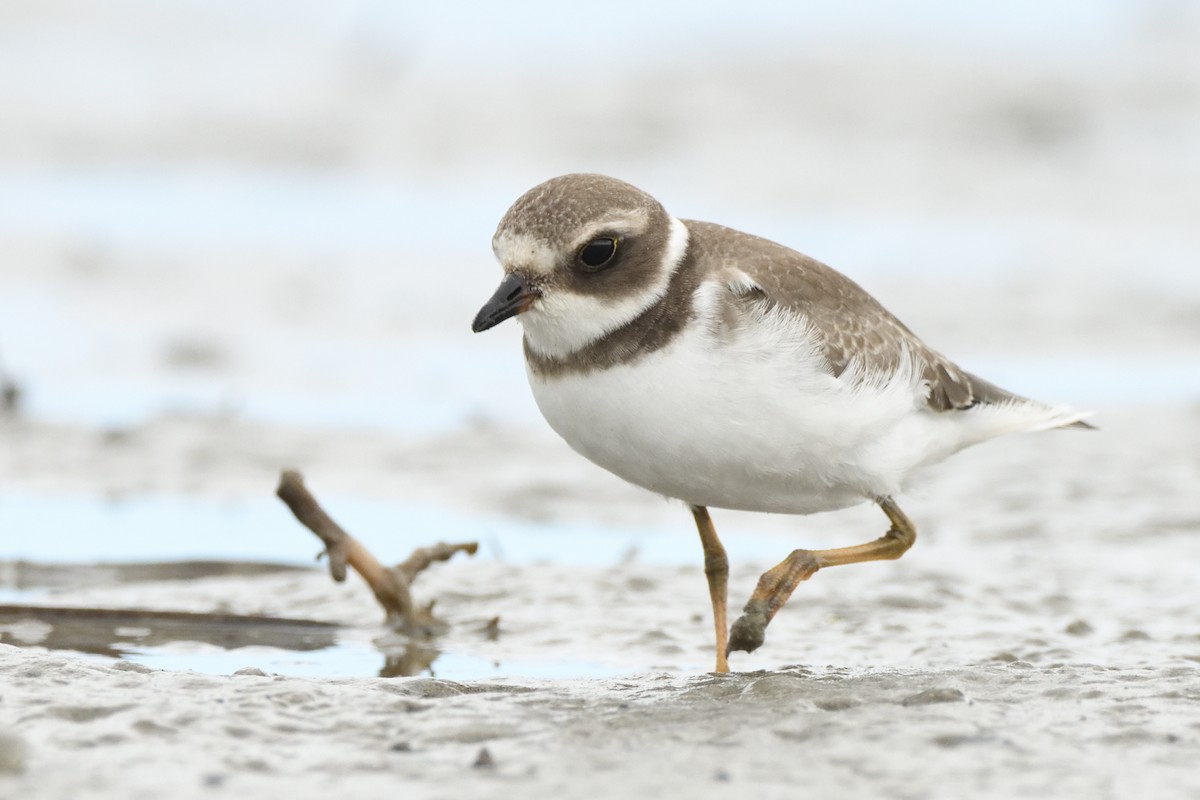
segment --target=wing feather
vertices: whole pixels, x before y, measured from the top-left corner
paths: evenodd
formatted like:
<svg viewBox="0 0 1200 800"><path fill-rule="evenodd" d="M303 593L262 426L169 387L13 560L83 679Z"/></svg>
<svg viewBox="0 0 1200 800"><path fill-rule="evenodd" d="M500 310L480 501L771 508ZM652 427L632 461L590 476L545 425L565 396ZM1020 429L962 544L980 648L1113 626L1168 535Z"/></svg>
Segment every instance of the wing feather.
<svg viewBox="0 0 1200 800"><path fill-rule="evenodd" d="M833 376L860 381L911 369L927 386L927 406L934 411L964 410L978 405L1028 401L965 371L929 347L855 282L815 259L765 239L714 224L688 220L687 224L700 261L719 274L735 297L789 311L804 319L819 338L827 367Z"/></svg>

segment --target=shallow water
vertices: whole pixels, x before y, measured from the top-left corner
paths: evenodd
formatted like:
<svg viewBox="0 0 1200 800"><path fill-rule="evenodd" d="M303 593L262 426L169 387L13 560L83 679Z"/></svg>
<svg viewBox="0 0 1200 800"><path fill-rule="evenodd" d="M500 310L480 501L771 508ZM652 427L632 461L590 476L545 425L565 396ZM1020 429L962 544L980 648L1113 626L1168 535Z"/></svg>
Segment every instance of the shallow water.
<svg viewBox="0 0 1200 800"><path fill-rule="evenodd" d="M410 677L423 675L458 681L475 681L502 677L551 678L586 678L611 677L627 672L626 666L554 655L531 659L490 660L466 650L441 649L436 641L416 642L382 628L351 627L274 618L253 620L207 619L162 619L136 610L108 612L99 620L93 610L21 605L0 607L0 644L58 652L107 665L119 660L161 670L227 675L249 670L267 674L313 678Z"/></svg>
<svg viewBox="0 0 1200 800"><path fill-rule="evenodd" d="M224 500L175 494L139 494L117 500L68 494L8 492L0 498L0 526L10 537L4 552L10 559L51 562L69 553L72 563L208 560L257 560L295 565L310 564L321 543L300 526L278 500L239 498ZM694 554L679 547L686 524L674 530L635 525L589 524L586 519L568 523L510 519L466 513L442 506L424 506L362 498L330 497L324 503L342 526L368 540L384 562L398 562L407 556L410 548L431 543L418 537L433 535L443 540L480 542L479 559L526 565L542 561L585 566L615 565L632 558L644 563L675 565L692 563ZM739 550L749 557L768 558L780 548L775 536L748 533L739 537ZM0 566L0 591L12 588ZM53 535L38 535L48 529Z"/></svg>

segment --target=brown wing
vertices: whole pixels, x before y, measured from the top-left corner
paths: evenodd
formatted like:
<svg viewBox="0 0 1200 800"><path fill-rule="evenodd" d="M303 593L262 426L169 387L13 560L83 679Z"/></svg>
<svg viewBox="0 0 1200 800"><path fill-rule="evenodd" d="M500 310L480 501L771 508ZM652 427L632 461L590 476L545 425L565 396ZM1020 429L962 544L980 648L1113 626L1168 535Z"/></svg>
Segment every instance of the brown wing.
<svg viewBox="0 0 1200 800"><path fill-rule="evenodd" d="M697 260L715 271L743 274L753 283L735 291L790 310L807 320L820 335L831 374L839 378L854 360L868 373L890 373L902 368L902 359L912 359L929 388L928 405L938 411L962 410L983 403L1025 400L963 370L930 348L856 283L833 269L809 257L771 241L710 223L686 221Z"/></svg>

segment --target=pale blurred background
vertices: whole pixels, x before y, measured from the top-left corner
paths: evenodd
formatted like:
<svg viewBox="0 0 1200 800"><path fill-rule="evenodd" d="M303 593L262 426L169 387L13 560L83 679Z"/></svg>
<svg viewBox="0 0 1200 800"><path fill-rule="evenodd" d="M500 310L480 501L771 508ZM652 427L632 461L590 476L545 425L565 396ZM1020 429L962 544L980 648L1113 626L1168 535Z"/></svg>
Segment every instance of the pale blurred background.
<svg viewBox="0 0 1200 800"><path fill-rule="evenodd" d="M839 3L449 3L3 0L0 4L0 377L21 389L0 436L0 557L74 558L151 552L136 533L123 550L96 529L131 530L129 518L108 522L93 497L141 497L143 510L167 495L261 495L262 510L231 525L244 533L271 517L270 475L318 448L303 436L360 436L427 454L479 432L557 449L524 385L516 324L474 337L468 323L499 277L488 246L495 223L518 194L564 171L602 171L646 188L678 216L716 220L802 249L857 279L934 346L1006 388L1098 410L1195 404L1200 398L1200 6L1181 0L1094 0L968 4L867 0ZM420 470L398 455L395 475L373 462L370 495L405 494L404 470ZM364 444L322 461L327 479L352 496L356 478L337 479L337 467L362 467ZM507 468L495 462L458 488L462 504L496 489ZM198 515L169 505L143 525L160 533ZM55 537L81 527L89 545ZM455 475L452 451L438 475Z"/></svg>

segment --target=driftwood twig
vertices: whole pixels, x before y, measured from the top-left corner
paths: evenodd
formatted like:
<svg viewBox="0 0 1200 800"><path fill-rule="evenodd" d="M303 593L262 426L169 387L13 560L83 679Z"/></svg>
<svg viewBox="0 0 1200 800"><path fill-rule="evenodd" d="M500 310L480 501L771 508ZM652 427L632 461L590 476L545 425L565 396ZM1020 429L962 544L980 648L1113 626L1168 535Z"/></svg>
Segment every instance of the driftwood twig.
<svg viewBox="0 0 1200 800"><path fill-rule="evenodd" d="M432 614L433 603L419 607L414 601L410 588L417 575L435 561L446 561L460 551L473 555L477 550L476 542L450 544L440 543L428 548L419 548L403 563L393 568L385 567L356 539L339 526L322 508L304 484L302 474L293 470L284 470L276 494L288 507L299 521L322 540L333 580L344 581L347 565L359 574L372 590L377 600L384 609L389 623L406 633L430 635L443 626Z"/></svg>

